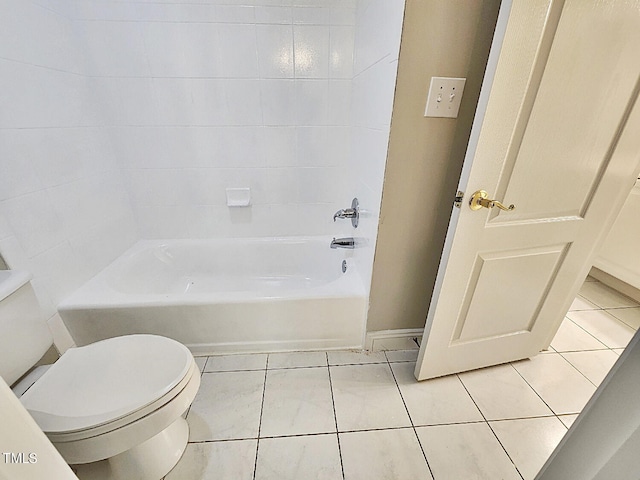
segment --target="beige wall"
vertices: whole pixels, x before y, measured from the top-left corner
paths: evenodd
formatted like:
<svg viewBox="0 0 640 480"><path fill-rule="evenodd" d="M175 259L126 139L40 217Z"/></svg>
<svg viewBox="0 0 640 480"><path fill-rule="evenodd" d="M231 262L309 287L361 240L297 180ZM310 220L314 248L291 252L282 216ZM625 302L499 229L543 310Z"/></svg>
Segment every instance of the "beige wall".
<svg viewBox="0 0 640 480"><path fill-rule="evenodd" d="M407 0L401 46L380 219L373 271L367 331L424 327L453 201L462 165L499 7L500 0ZM467 81L458 119L427 118L423 116L431 76L466 77Z"/></svg>

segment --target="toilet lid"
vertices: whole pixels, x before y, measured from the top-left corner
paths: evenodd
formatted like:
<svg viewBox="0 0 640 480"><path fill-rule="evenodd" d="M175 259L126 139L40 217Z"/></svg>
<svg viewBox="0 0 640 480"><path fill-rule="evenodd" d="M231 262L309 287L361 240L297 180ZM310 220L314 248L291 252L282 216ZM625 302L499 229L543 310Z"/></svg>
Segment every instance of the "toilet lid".
<svg viewBox="0 0 640 480"><path fill-rule="evenodd" d="M134 412L155 401L172 390L187 374L193 361L193 356L185 346L171 339L153 335L129 335L105 340L82 347L69 349L20 399L44 432L66 432L86 429L110 422Z"/></svg>

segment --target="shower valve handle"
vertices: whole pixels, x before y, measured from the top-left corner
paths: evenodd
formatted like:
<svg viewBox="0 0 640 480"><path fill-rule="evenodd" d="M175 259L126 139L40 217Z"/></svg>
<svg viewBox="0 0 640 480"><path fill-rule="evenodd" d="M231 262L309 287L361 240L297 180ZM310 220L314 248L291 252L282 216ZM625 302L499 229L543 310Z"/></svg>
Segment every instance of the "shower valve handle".
<svg viewBox="0 0 640 480"><path fill-rule="evenodd" d="M333 221L335 222L337 218L350 218L353 227L357 228L359 221L359 206L358 199L354 198L352 201L351 208L343 209L339 210L335 213L333 217Z"/></svg>

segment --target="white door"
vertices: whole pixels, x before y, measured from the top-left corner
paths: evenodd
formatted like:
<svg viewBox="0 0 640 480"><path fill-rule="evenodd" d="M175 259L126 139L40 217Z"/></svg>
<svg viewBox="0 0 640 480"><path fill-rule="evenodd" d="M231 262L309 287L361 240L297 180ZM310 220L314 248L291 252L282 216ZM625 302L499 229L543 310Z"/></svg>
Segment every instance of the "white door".
<svg viewBox="0 0 640 480"><path fill-rule="evenodd" d="M460 209L454 207L415 374L420 380L530 357L549 345L589 269L596 250L628 194L640 169L640 102L636 102L640 88L640 10L636 3L611 0L514 0L503 4L460 184L464 196ZM512 211L484 208L473 211L468 203L472 194L480 189L488 192L489 198L516 205Z"/></svg>

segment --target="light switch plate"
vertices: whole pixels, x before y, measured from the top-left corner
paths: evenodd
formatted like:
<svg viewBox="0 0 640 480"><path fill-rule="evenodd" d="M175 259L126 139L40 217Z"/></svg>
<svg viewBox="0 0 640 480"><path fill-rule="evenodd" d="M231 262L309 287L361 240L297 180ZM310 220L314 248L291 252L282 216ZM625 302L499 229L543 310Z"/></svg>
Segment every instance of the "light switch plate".
<svg viewBox="0 0 640 480"><path fill-rule="evenodd" d="M436 117L457 118L466 79L462 78L438 77L432 77L424 116L427 117Z"/></svg>

